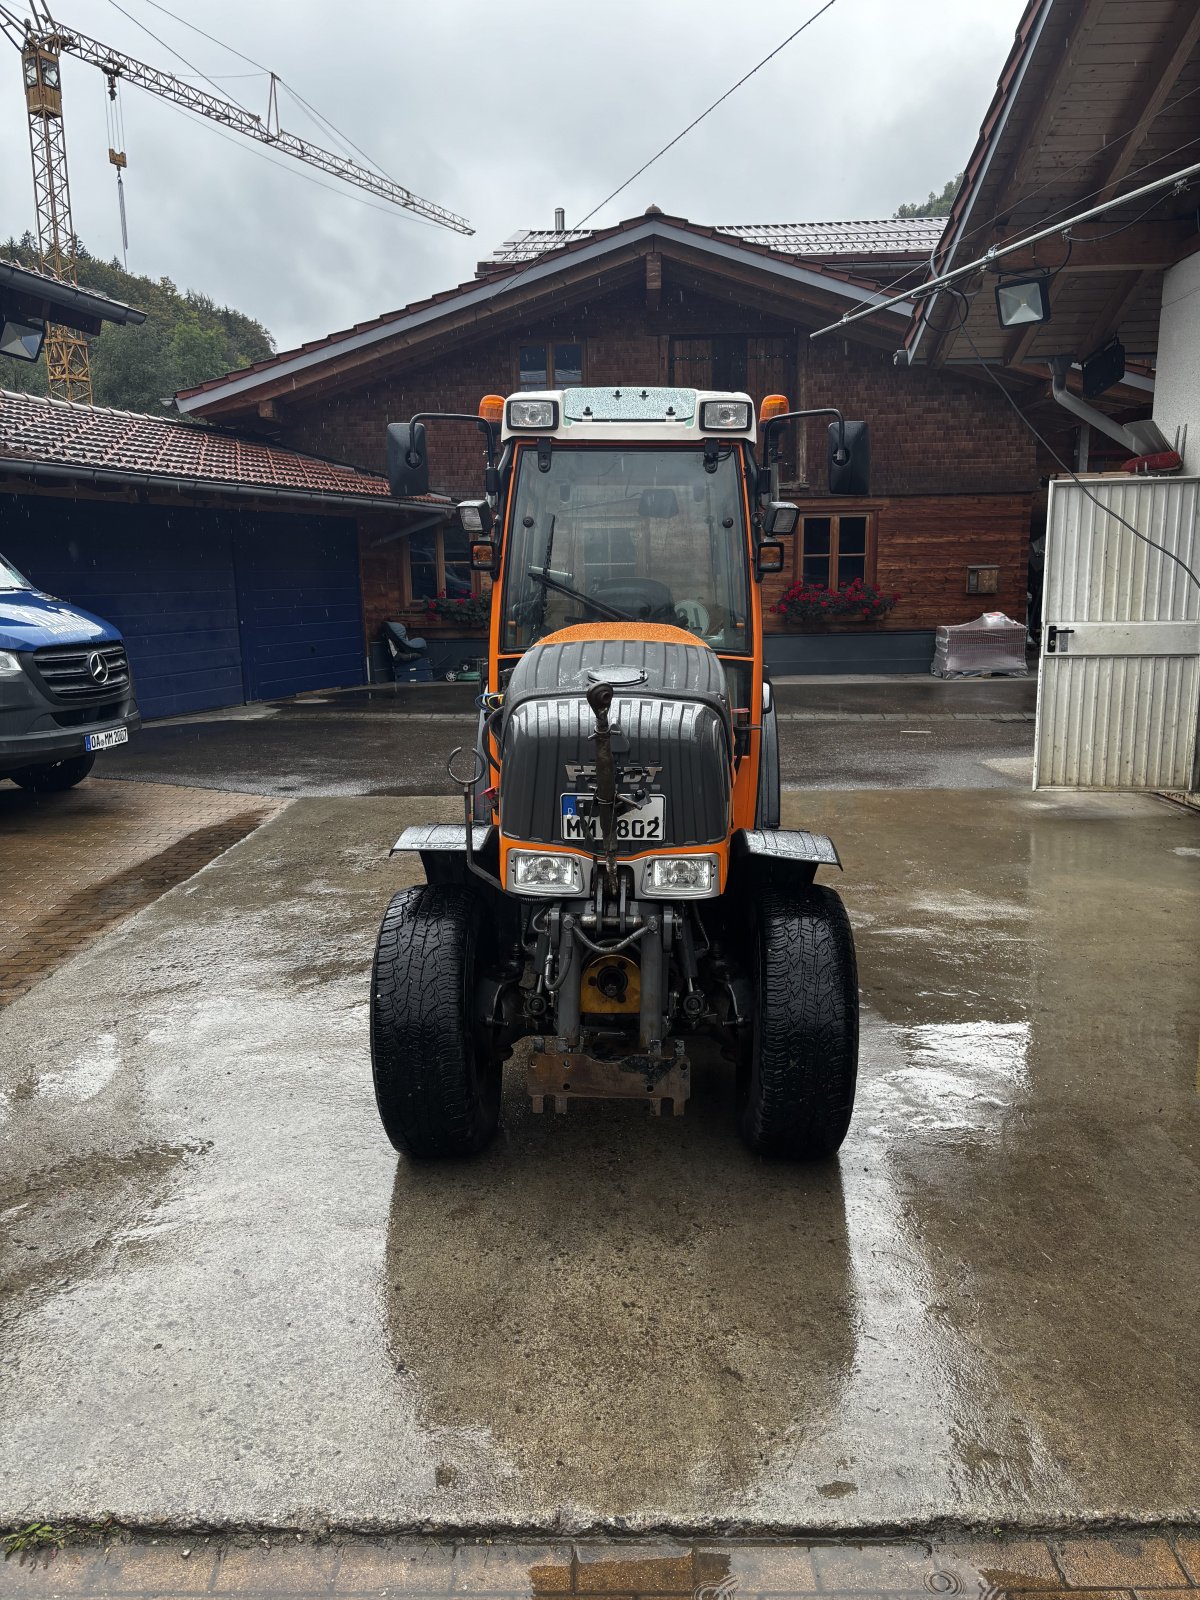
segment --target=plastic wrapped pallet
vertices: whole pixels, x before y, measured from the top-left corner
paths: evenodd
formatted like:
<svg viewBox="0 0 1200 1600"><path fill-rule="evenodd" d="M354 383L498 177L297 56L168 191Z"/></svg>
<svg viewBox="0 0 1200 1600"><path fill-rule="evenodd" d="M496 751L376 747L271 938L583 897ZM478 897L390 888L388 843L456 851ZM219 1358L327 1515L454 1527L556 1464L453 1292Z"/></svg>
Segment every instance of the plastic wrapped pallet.
<svg viewBox="0 0 1200 1600"><path fill-rule="evenodd" d="M1026 630L1024 625L999 612L991 612L964 624L939 626L936 631L935 650L931 671L933 675L944 678L987 674L1026 675Z"/></svg>

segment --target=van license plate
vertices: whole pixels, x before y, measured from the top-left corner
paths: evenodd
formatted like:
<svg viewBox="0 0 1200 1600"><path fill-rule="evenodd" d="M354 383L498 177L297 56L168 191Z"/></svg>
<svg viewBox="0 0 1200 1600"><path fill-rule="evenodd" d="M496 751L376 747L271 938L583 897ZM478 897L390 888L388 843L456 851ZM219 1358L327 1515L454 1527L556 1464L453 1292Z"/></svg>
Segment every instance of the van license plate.
<svg viewBox="0 0 1200 1600"><path fill-rule="evenodd" d="M124 727L119 727L98 732L85 736L85 747L88 752L98 751L127 743L129 736L128 729Z"/></svg>
<svg viewBox="0 0 1200 1600"><path fill-rule="evenodd" d="M665 796L652 795L641 805L622 812L617 818L617 842L621 844L663 842L665 826ZM593 799L591 795L561 794L562 837L564 841L582 842L587 840L589 822L591 842L598 842L602 838L599 818L592 813Z"/></svg>

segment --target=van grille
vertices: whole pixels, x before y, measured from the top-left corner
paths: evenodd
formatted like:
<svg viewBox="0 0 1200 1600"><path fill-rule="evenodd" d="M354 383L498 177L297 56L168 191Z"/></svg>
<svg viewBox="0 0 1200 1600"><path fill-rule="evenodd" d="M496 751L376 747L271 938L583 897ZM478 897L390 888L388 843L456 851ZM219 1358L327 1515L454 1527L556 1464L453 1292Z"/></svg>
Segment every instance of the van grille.
<svg viewBox="0 0 1200 1600"><path fill-rule="evenodd" d="M105 643L95 647L65 646L51 646L33 651L33 664L46 689L57 699L72 703L124 695L129 686L129 671L125 648L120 643ZM98 680L89 665L95 657L103 664L102 681Z"/></svg>

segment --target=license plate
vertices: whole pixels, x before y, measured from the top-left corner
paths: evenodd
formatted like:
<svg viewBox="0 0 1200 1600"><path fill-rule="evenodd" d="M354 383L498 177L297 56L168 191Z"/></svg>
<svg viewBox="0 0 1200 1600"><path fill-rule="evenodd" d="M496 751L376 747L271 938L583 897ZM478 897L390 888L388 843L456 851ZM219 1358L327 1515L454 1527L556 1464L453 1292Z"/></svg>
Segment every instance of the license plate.
<svg viewBox="0 0 1200 1600"><path fill-rule="evenodd" d="M129 736L128 729L124 727L119 727L90 734L85 736L85 747L88 752L92 752L110 748L127 743Z"/></svg>
<svg viewBox="0 0 1200 1600"><path fill-rule="evenodd" d="M664 838L665 796L652 794L641 805L624 811L617 817L617 843L661 842ZM561 794L562 837L564 841L584 842L590 836L592 843L602 839L599 817L593 813L593 799L591 795Z"/></svg>

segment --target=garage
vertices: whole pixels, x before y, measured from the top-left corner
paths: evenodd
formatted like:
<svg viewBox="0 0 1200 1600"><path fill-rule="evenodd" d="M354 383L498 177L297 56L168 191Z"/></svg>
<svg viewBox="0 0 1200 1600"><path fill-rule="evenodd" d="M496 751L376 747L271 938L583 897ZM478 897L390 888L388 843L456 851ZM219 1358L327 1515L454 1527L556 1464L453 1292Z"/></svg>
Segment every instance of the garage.
<svg viewBox="0 0 1200 1600"><path fill-rule="evenodd" d="M117 626L125 637L144 716L163 717L364 682L367 671L359 552L419 515L427 521L431 506L393 501L381 477L214 429L21 395L0 395L0 549L35 585L96 613Z"/></svg>

